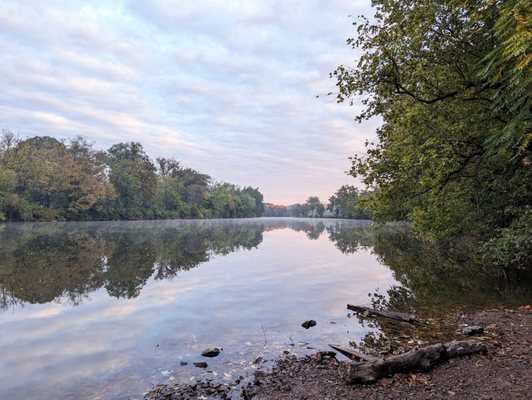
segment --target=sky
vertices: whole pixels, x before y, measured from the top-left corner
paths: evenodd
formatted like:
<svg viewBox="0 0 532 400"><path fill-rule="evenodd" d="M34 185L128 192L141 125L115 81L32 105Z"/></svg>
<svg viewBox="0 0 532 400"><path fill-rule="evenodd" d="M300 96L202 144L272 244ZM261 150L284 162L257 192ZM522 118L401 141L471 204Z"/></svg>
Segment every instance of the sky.
<svg viewBox="0 0 532 400"><path fill-rule="evenodd" d="M21 138L44 134L63 139L83 134L99 149L105 149L116 142L139 141L150 156L176 157L183 165L211 175L215 180L259 188L267 202L286 205L305 201L308 196L317 194L324 203L343 184L362 185L345 173L351 167L348 157L363 153L366 139L374 137L378 121L373 120L360 124L353 121L359 107L339 104L327 93L335 91L335 82L328 76L339 64L355 65L358 53L346 45L346 39L354 35L353 22L358 15L372 16L370 0L205 0L95 1L81 2L69 0L1 0L0 5L0 126L19 134Z"/></svg>

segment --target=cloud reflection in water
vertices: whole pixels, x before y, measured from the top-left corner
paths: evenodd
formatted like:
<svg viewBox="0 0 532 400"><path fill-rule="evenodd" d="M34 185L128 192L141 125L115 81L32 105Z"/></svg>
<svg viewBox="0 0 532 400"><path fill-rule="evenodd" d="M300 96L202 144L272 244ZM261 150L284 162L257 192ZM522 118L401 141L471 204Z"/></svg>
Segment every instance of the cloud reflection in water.
<svg viewBox="0 0 532 400"><path fill-rule="evenodd" d="M215 345L225 348L220 356L207 362L219 374L243 367L238 363L243 359L246 365L259 355L275 356L294 342L294 349L302 353L309 350L296 344L304 342L315 348L325 348L331 341L345 342L362 337L368 331L346 317L345 303L350 302L367 303L367 293L396 284L391 272L377 260L365 238L365 226L354 222L262 219L247 221L202 221L36 224L14 224L1 231L2 243L9 244L0 250L0 286L4 311L0 316L2 365L0 369L0 397L32 397L47 398L90 397L98 393L107 398L141 394L150 384L167 381L160 371L172 369L177 380L201 373L190 366L180 367L179 360L198 361L203 348ZM348 255L339 251L337 238L346 229L359 251ZM318 321L317 327L307 331L299 325L310 317Z"/></svg>

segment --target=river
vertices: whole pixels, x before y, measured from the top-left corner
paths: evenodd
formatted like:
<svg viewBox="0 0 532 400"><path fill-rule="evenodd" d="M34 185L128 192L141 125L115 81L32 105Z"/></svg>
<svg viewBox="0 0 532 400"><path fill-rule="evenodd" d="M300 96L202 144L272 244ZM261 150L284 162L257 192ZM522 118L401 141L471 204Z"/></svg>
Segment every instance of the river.
<svg viewBox="0 0 532 400"><path fill-rule="evenodd" d="M490 279L488 284L466 268L458 279L441 268L441 259L411 239L407 228L401 225L388 227L385 233L375 233L367 221L273 219L34 223L6 224L0 226L0 398L77 399L109 399L138 398L154 384L184 382L207 377L229 383L286 353L300 355L328 348L329 343L349 344L378 333L379 326L363 323L346 310L346 303L387 307L407 311L419 311L427 307L519 303L530 296L530 285ZM218 357L210 359L200 356L203 349L215 346L223 349ZM306 330L300 324L311 319L318 323ZM205 360L209 366L204 369L196 368L192 363Z"/></svg>

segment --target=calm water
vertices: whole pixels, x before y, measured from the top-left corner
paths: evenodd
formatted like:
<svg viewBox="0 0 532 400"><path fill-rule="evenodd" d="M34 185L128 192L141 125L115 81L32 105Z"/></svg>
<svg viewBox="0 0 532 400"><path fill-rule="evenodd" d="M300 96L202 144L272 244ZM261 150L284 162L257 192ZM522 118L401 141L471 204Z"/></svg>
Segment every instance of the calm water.
<svg viewBox="0 0 532 400"><path fill-rule="evenodd" d="M348 316L346 304L383 304L399 310L421 309L428 304L448 304L450 297L462 304L483 304L493 301L518 302L530 296L529 288L496 280L497 291L487 289L481 278L467 279L467 269L458 280L441 271L441 260L412 240L402 227L389 228L385 233L375 234L365 222L329 220L256 219L252 220L10 224L0 226L0 399L139 398L152 384L188 381L203 376L229 381L256 368L253 362L258 356L271 360L286 351L299 355L327 347L328 342L344 344L360 340L374 329ZM201 350L213 346L223 347L223 352L215 359L201 358ZM315 319L318 325L306 331L300 325L307 319ZM209 369L200 371L191 364L196 361L208 361Z"/></svg>

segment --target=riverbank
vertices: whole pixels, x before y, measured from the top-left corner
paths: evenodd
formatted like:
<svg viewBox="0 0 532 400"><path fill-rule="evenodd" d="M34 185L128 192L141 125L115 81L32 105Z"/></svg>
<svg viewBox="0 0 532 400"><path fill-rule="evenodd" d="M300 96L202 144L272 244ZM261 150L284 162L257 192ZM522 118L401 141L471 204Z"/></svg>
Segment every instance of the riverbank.
<svg viewBox="0 0 532 400"><path fill-rule="evenodd" d="M455 316L457 330L463 324L484 326L485 331L478 339L488 346L487 353L453 359L439 365L427 372L419 373L396 374L392 377L385 378L372 385L347 385L341 377L348 364L342 356L328 357L314 355L301 358L289 357L279 360L271 372L257 371L253 380L235 393L235 385L222 385L209 382L199 382L192 385L157 386L145 396L147 400L195 399L199 398L222 399L307 399L365 399L369 400L386 399L490 399L494 400L527 399L532 391L532 307L526 306L513 310L491 310Z"/></svg>

